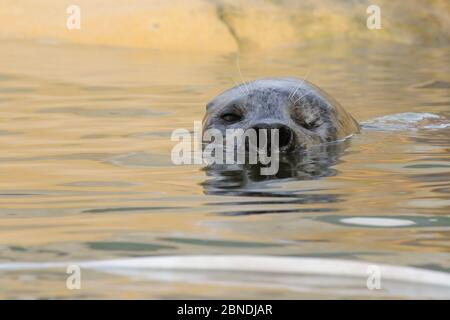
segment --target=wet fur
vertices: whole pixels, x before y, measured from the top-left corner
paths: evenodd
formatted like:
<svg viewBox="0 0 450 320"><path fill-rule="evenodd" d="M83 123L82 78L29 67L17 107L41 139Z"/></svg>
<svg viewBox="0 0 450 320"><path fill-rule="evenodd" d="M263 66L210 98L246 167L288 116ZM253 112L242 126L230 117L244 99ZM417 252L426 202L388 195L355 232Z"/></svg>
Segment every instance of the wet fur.
<svg viewBox="0 0 450 320"><path fill-rule="evenodd" d="M259 123L269 124L281 123L291 128L295 134L296 149L305 149L313 145L339 140L359 132L359 126L356 120L334 99L319 88L307 81L291 78L272 78L258 80L236 86L220 94L209 103L203 121L203 130L212 128L219 129L225 135L225 129L239 128L246 130ZM231 112L242 115L242 120L236 123L228 124L220 118L222 114Z"/></svg>

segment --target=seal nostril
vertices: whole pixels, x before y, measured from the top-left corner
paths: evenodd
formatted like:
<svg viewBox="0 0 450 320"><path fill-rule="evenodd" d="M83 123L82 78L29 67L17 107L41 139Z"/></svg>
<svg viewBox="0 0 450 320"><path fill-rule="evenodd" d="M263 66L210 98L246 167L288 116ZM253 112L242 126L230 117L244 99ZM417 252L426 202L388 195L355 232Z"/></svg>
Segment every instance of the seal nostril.
<svg viewBox="0 0 450 320"><path fill-rule="evenodd" d="M270 125L266 124L259 124L252 127L256 132L257 134L256 146L260 148L265 147L271 148L270 147L272 143L270 130L277 129L278 131L278 148L282 150L286 150L292 146L294 138L294 134L292 130L287 126L280 124L274 124ZM259 132L263 129L267 130L266 131L267 136L265 143L260 140Z"/></svg>
<svg viewBox="0 0 450 320"><path fill-rule="evenodd" d="M293 134L292 130L288 127L284 126L282 126L279 128L279 148L283 149L289 146L292 142L293 138Z"/></svg>

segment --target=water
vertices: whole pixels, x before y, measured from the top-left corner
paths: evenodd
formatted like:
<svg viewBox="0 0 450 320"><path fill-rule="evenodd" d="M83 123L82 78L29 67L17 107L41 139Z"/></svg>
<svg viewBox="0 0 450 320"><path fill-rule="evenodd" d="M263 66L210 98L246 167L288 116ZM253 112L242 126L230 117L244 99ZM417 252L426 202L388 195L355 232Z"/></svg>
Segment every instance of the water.
<svg viewBox="0 0 450 320"><path fill-rule="evenodd" d="M87 47L45 43L2 41L0 53L0 173L0 270L0 298L233 298L448 297L450 288L436 286L431 277L449 275L450 205L449 48L416 48L400 45L372 46L362 43L323 45L305 48L240 53L239 64L244 80L270 76L304 76L331 94L358 120L365 123L362 133L339 145L323 149L315 156L293 164L287 160L276 179L264 179L250 170L239 168L204 168L198 165L176 166L170 162L171 132L177 128L193 129L193 122L202 119L206 102L223 90L241 81L236 55L186 53L105 47ZM340 260L352 268L354 263L418 268L432 273L427 289L410 279L410 284L386 283L382 290L367 290L364 270L358 269L357 278L344 276L332 267L309 277L275 269L248 273L238 259L234 269L212 270L217 261L210 257L215 255L292 257L301 268L305 259L317 263ZM182 267L153 270L146 260L139 267L122 259L178 255L207 256L199 273ZM119 272L113 268L85 268L82 274L82 290L67 290L65 262L125 261ZM18 263L31 263L36 264L21 270ZM46 267L38 263L57 263Z"/></svg>

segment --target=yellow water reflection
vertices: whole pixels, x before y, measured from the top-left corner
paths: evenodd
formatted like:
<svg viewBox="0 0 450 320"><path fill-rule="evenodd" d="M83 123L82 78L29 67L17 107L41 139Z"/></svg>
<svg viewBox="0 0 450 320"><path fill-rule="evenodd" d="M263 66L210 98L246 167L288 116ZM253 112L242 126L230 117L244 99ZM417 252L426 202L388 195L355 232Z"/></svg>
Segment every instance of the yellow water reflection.
<svg viewBox="0 0 450 320"><path fill-rule="evenodd" d="M50 0L32 4L28 1L3 1L0 5L0 227L1 263L87 260L154 255L201 254L242 254L328 257L449 270L449 128L429 129L417 127L396 131L365 130L352 139L348 147L308 177L263 181L241 172L204 171L200 165L174 166L170 159L172 129L181 128L192 130L194 121L201 121L206 103L219 92L242 81L269 76L305 76L331 94L361 122L385 115L406 112L437 114L444 124L449 119L448 2L439 1L392 4L388 1L379 1L385 13L383 32L376 34L365 29L365 3L353 8L350 14L340 1L289 3L284 7L269 1L255 9L252 1L193 1L187 11L185 1L163 2L150 1L134 6L113 1L78 1L85 15L81 33L70 33L57 27L65 24L65 7ZM305 297L296 292L271 288L228 288L207 284L191 287L181 283L137 283L125 277L90 272L83 293L66 291L64 272L41 271L34 273L11 272L0 280L1 297L94 297L99 298L190 297ZM347 224L345 218L375 218L387 219L382 226ZM334 292L310 292L310 296L331 297ZM391 219L408 222L402 226L389 225ZM405 17L397 21L398 11Z"/></svg>

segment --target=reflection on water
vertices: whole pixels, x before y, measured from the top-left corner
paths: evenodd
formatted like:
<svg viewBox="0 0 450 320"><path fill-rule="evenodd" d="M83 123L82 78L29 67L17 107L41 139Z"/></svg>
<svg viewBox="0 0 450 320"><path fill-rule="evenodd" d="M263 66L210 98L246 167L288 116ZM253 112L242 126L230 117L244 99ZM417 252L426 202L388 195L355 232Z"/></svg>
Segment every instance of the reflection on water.
<svg viewBox="0 0 450 320"><path fill-rule="evenodd" d="M261 164L230 165L226 164L216 164L205 167L206 176L213 177L202 184L205 188L205 194L234 195L251 195L253 190L257 190L264 187L272 180L310 180L335 175L337 170L330 168L337 163L339 157L348 145L348 139L346 141L315 146L308 150L292 154L282 154L279 159L279 168L275 175L261 175ZM270 194L264 194L266 197Z"/></svg>
<svg viewBox="0 0 450 320"><path fill-rule="evenodd" d="M448 71L449 48L412 48L402 45L368 46L364 43L321 45L306 48L259 52L243 52L239 59L244 79L272 76L304 76L310 68L308 79L334 96L357 119L367 124L363 132L343 142L315 148L294 156L282 158L277 176L261 176L258 166L175 166L170 162L171 133L174 128L191 129L194 121L201 120L206 102L218 93L240 81L235 55L162 53L146 50L55 45L5 41L0 44L0 146L0 265L23 262L68 262L155 256L200 255L245 255L307 257L417 267L449 273L450 145ZM82 293L65 289L66 274L60 270L4 270L0 280L1 298L96 297L150 298L211 297L267 298L276 297L354 297L360 294L377 297L376 293L366 291L365 281L339 279L316 275L312 278L277 275L281 287L270 287L268 275L257 275L251 287L245 285L246 274L233 273L234 287L221 286L229 274L211 276L205 271L195 284L186 283L187 278L165 273L166 282L131 270L121 272L86 271ZM384 291L383 296L411 296L411 291ZM427 114L434 116L412 123L414 116ZM316 285L326 280L330 288L322 290ZM392 114L403 114L402 118L381 118Z"/></svg>
<svg viewBox="0 0 450 320"><path fill-rule="evenodd" d="M221 213L225 215L240 215L306 212L327 212L337 210L330 206L339 201L339 196L335 194L329 194L324 190L319 194L312 193L295 190L280 190L270 186L275 182L279 184L291 181L305 181L317 179L338 174L336 170L332 168L337 162L349 144L349 140L317 146L302 152L281 156L279 160L279 171L274 175L261 175L261 164L232 165L222 164L216 164L205 167L204 170L208 179L202 183L206 195L254 197L265 199L256 201L240 201L212 203L209 204L220 207L230 205L234 206L239 205L243 207L238 211ZM267 204L280 206L276 209L255 209L254 204L261 205ZM314 208L313 204L327 203L330 207ZM302 207L287 209L282 205L297 204Z"/></svg>

